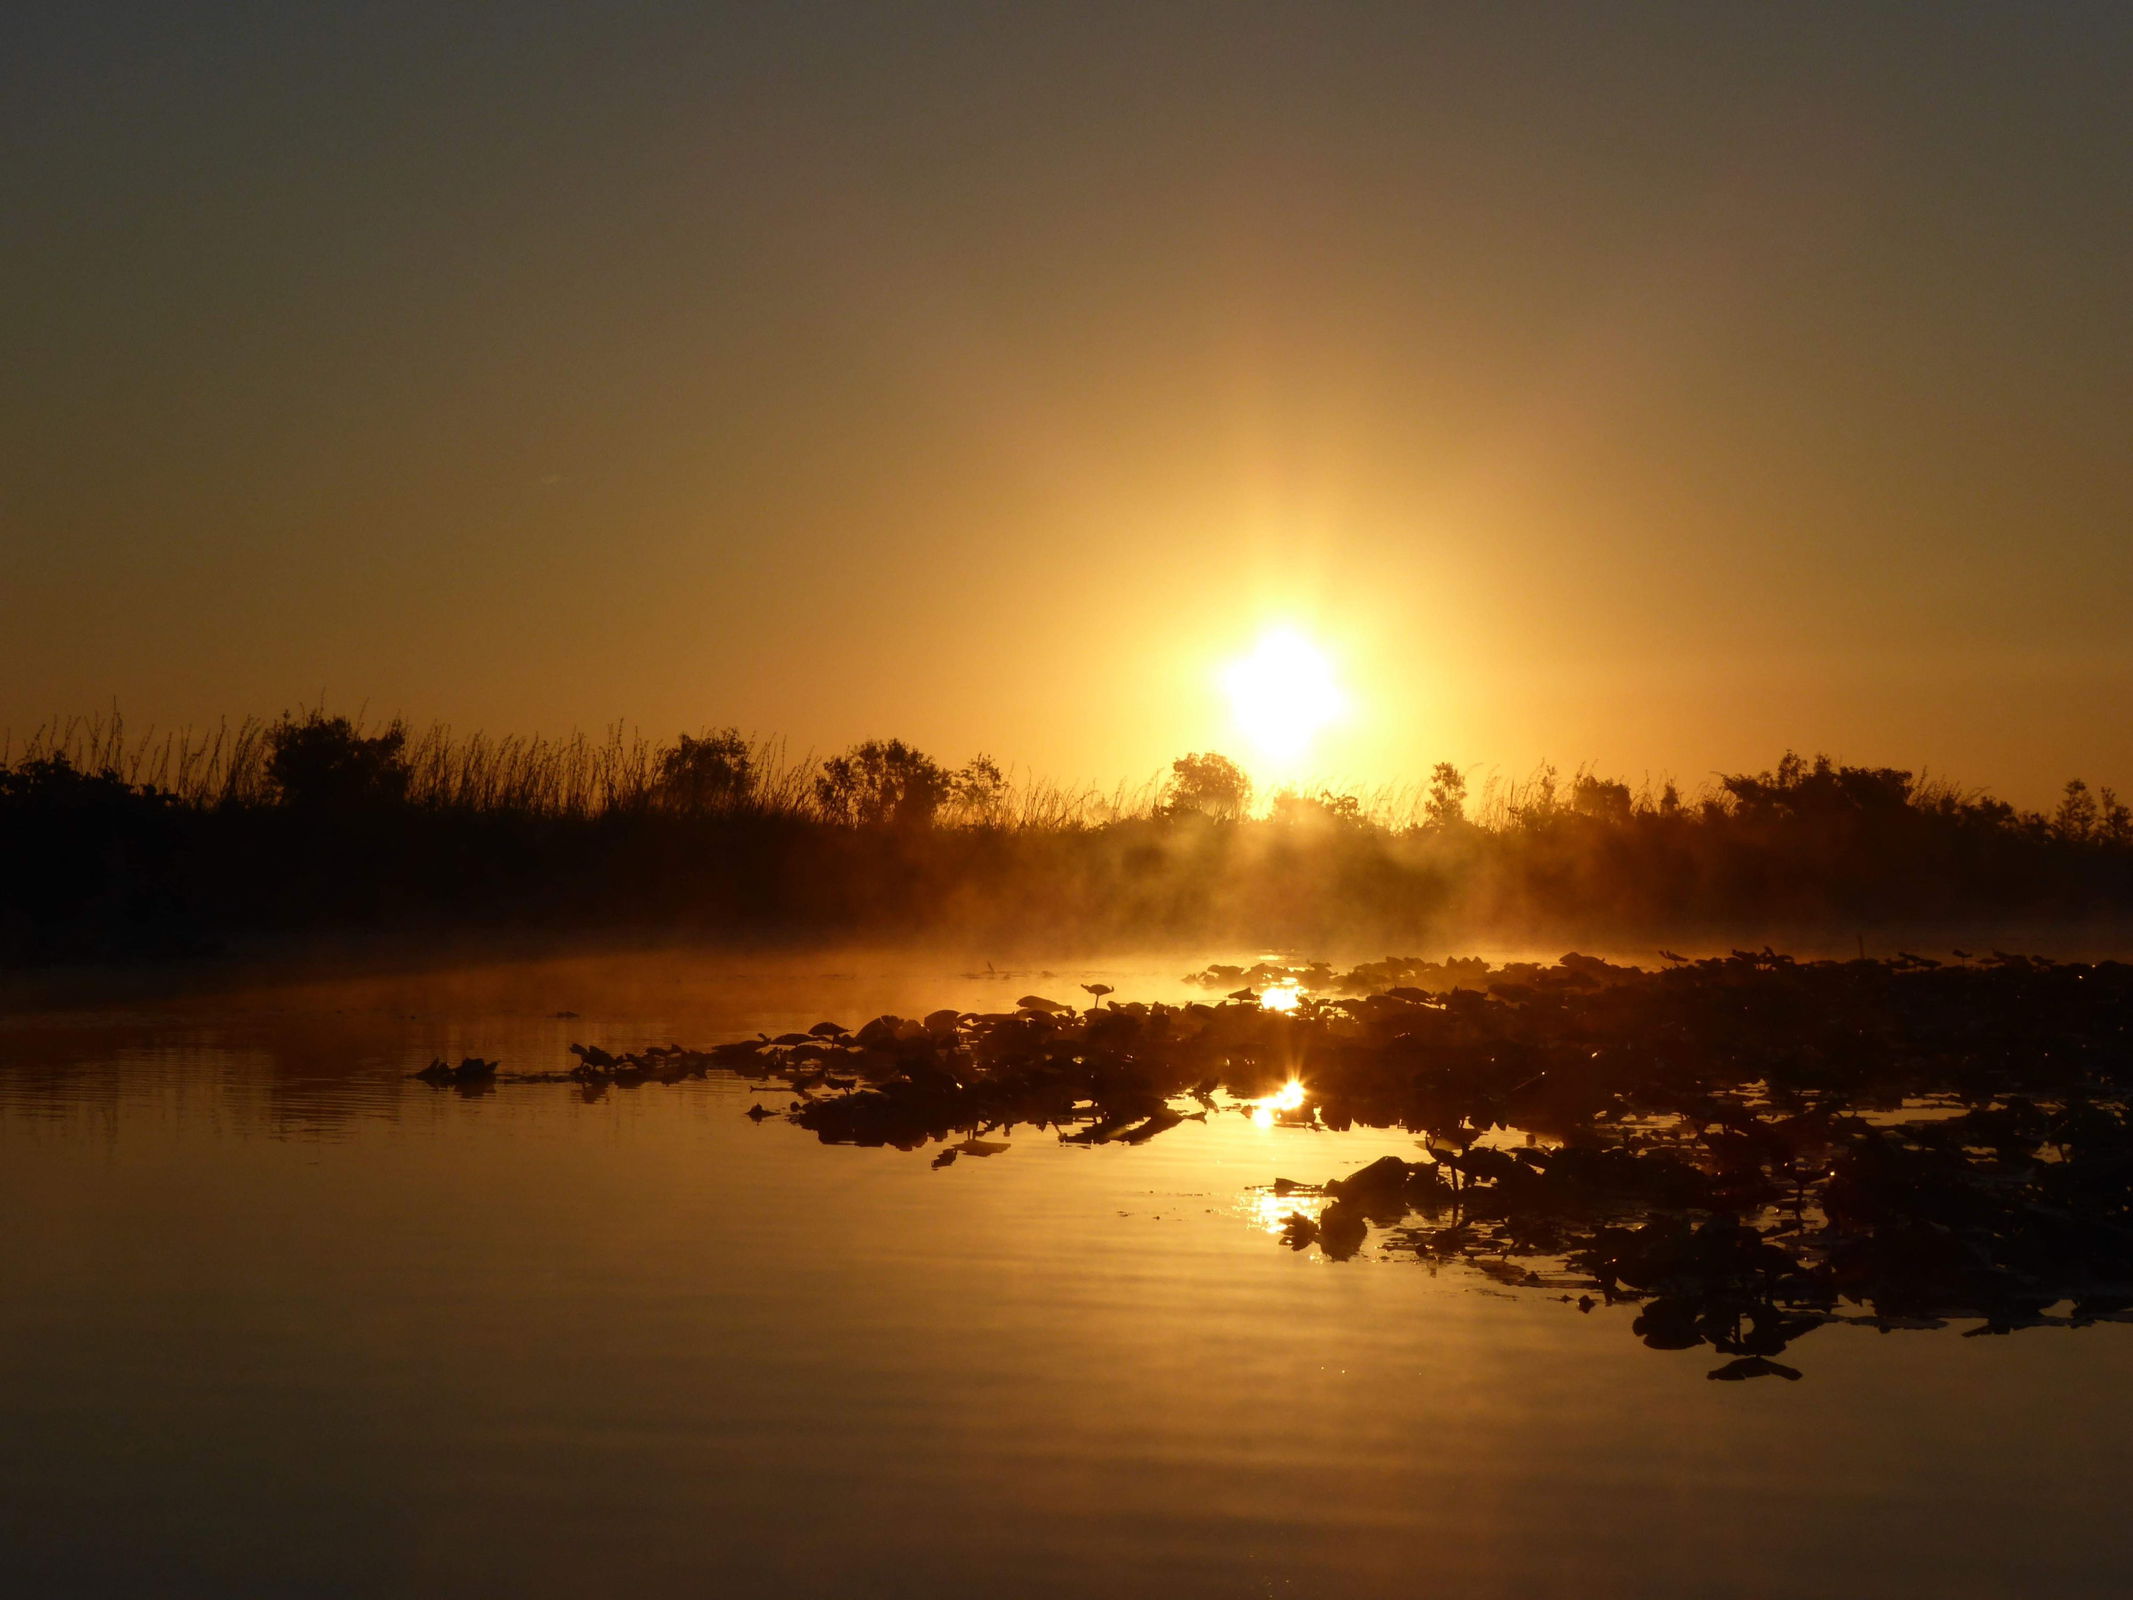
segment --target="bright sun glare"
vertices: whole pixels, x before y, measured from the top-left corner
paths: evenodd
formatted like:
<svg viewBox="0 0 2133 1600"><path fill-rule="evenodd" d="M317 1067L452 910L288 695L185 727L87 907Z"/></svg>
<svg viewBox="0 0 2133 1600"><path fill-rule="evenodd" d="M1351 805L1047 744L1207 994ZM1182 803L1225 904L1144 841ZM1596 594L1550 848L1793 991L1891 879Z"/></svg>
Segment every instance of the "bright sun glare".
<svg viewBox="0 0 2133 1600"><path fill-rule="evenodd" d="M1300 1081L1292 1079L1274 1094L1252 1101L1251 1119L1256 1126L1264 1128L1272 1127L1282 1115L1296 1112L1304 1106L1307 1092Z"/></svg>
<svg viewBox="0 0 2133 1600"><path fill-rule="evenodd" d="M1263 759L1281 763L1295 762L1307 754L1319 731L1342 715L1347 703L1326 655L1293 628L1276 628L1262 636L1252 653L1232 663L1222 675L1237 729Z"/></svg>

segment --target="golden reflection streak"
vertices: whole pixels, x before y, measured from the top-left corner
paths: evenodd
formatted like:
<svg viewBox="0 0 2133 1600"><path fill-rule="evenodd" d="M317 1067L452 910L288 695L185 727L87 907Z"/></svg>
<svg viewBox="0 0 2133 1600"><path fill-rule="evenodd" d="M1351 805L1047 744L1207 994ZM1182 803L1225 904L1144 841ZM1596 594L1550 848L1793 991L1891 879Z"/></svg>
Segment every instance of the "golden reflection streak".
<svg viewBox="0 0 2133 1600"><path fill-rule="evenodd" d="M1249 1195L1248 1211L1252 1220L1268 1234L1281 1235L1289 1216L1299 1213L1315 1224L1331 1198L1322 1194L1295 1193L1279 1196L1269 1189Z"/></svg>
<svg viewBox="0 0 2133 1600"><path fill-rule="evenodd" d="M1274 1094L1249 1102L1252 1106L1251 1119L1255 1125L1262 1128L1271 1127L1282 1115L1300 1110L1306 1102L1306 1090L1299 1080L1292 1079Z"/></svg>

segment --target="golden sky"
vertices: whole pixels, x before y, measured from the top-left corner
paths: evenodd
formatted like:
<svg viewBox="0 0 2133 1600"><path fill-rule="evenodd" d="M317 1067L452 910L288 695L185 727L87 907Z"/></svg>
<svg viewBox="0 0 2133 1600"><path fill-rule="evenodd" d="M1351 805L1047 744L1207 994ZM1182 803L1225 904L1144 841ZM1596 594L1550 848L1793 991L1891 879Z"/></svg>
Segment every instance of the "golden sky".
<svg viewBox="0 0 2133 1600"><path fill-rule="evenodd" d="M2074 773L2133 788L2133 297L2133 101L2124 92L2133 10L2122 7L1208 5L27 5L0 18L0 276L0 726L109 707L164 725L315 702L510 731L735 724L823 750L894 734L956 762L977 751L1071 781L1139 778L1188 748L1243 751L1221 674L1278 627L1316 642L1346 702L1306 764L1363 783L1445 759L1517 772L1541 761L1684 779L1771 763L1786 745L1952 774L2034 804Z"/></svg>

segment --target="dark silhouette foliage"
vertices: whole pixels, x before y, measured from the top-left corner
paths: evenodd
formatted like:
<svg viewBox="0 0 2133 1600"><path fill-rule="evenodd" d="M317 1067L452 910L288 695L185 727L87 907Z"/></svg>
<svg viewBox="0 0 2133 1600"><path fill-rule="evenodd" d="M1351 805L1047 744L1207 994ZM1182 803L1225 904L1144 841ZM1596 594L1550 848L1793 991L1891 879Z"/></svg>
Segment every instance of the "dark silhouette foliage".
<svg viewBox="0 0 2133 1600"><path fill-rule="evenodd" d="M169 796L152 786L133 786L112 771L80 771L66 756L54 754L0 768L0 960L14 951L147 953L167 942L173 907L169 886L171 859L181 819Z"/></svg>
<svg viewBox="0 0 2133 1600"><path fill-rule="evenodd" d="M1603 780L1588 774L1581 774L1572 781L1571 808L1580 815L1606 823L1626 823L1633 814L1632 793L1625 782Z"/></svg>
<svg viewBox="0 0 2133 1600"><path fill-rule="evenodd" d="M731 727L698 737L682 734L675 745L660 754L650 798L660 807L685 813L726 813L746 807L754 797L756 775L753 749L737 730Z"/></svg>
<svg viewBox="0 0 2133 1600"><path fill-rule="evenodd" d="M1789 751L1774 771L1721 778L1721 788L1734 799L1741 815L1751 821L1823 822L1830 819L1895 816L1910 808L1914 774L1899 769L1838 766L1822 755L1811 764Z"/></svg>
<svg viewBox="0 0 2133 1600"><path fill-rule="evenodd" d="M990 756L979 754L949 778L950 797L965 819L977 826L1002 826L1007 821L1010 798L1007 776Z"/></svg>
<svg viewBox="0 0 2133 1600"><path fill-rule="evenodd" d="M854 747L848 754L825 761L815 783L815 796L825 817L836 824L856 826L922 828L932 823L939 808L951 793L950 777L937 762L898 739L867 741Z"/></svg>
<svg viewBox="0 0 2133 1600"><path fill-rule="evenodd" d="M172 789L124 775L116 755L40 749L0 767L0 961L194 949L307 929L491 928L561 937L617 927L794 939L925 935L966 940L1042 938L1055 948L1173 940L1264 947L1571 938L1631 945L1913 938L1923 928L2002 945L2041 925L2079 925L2109 943L2133 920L2133 819L2112 791L2071 783L2048 815L1883 768L1786 755L1769 771L1726 775L1692 799L1583 772L1475 796L1460 769L1440 763L1404 819L1338 793L1278 792L1255 818L1247 775L1218 753L1184 755L1143 798L1104 802L1011 783L988 756L952 769L902 740L872 740L817 765L784 764L728 727L669 744L552 747L381 731L315 712L237 735L224 766Z"/></svg>
<svg viewBox="0 0 2133 1600"><path fill-rule="evenodd" d="M1468 794L1467 780L1457 767L1449 763L1437 763L1433 770L1425 808L1425 816L1429 825L1441 830L1461 826L1466 822L1465 810Z"/></svg>
<svg viewBox="0 0 2133 1600"><path fill-rule="evenodd" d="M404 757L406 731L396 724L381 735L363 737L346 717L326 717L316 711L299 720L285 719L269 733L268 773L284 805L307 810L345 810L396 805L406 800L411 776Z"/></svg>

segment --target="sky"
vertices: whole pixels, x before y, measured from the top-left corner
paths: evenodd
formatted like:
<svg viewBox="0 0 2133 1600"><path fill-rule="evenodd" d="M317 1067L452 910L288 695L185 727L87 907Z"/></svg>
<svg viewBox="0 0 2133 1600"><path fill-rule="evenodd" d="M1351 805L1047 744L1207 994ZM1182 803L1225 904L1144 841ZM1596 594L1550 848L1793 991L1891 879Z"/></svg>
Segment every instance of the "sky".
<svg viewBox="0 0 2133 1600"><path fill-rule="evenodd" d="M314 705L514 732L736 725L824 752L885 736L1079 783L1141 778L1187 750L1229 750L1268 778L1396 781L1440 760L1512 774L1542 763L1699 783L1800 749L1935 772L2035 805L2073 774L2133 789L2133 8L2120 4L765 4L11 0L0 28L0 729L118 707L136 728ZM1338 717L1278 774L1255 754L1224 688L1268 637L1306 641L1337 688Z"/></svg>

